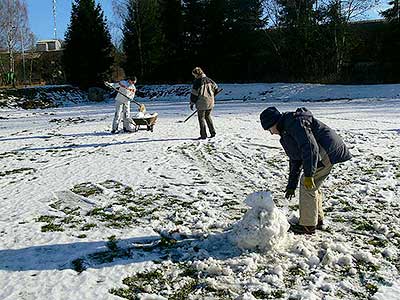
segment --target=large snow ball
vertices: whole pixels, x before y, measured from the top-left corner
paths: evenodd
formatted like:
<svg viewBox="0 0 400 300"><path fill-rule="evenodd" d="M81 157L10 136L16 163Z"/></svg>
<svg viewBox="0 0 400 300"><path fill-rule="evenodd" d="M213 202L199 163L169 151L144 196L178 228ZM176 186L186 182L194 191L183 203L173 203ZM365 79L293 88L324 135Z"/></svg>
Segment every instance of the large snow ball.
<svg viewBox="0 0 400 300"><path fill-rule="evenodd" d="M251 207L245 214L242 219L233 225L233 229L229 237L232 242L242 249L257 249L264 251L278 248L287 242L287 232L289 228L289 224L285 216L275 205L272 199L272 194L268 191L261 191L250 194L244 202Z"/></svg>

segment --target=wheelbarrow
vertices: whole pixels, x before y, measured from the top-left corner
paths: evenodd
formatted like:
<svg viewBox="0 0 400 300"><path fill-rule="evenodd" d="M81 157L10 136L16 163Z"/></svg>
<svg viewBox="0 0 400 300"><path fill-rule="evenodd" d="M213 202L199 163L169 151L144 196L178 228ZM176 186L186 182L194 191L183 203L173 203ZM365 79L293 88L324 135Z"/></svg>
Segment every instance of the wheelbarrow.
<svg viewBox="0 0 400 300"><path fill-rule="evenodd" d="M153 113L153 114L142 116L144 117L134 117L136 116L131 117L132 122L134 127L134 130L137 131L140 129L140 126L146 126L147 131L149 131L153 132L153 129L155 124L158 117L158 113Z"/></svg>

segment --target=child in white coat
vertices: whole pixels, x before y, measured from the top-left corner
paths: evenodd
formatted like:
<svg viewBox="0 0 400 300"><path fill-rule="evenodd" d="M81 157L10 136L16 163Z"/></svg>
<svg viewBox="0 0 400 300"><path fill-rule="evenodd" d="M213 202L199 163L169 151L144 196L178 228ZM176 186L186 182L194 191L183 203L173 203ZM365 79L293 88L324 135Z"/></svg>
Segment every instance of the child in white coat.
<svg viewBox="0 0 400 300"><path fill-rule="evenodd" d="M112 129L111 133L117 133L119 124L122 117L123 123L123 132L134 132L134 127L131 120L130 115L130 101L134 98L136 90L135 84L137 80L135 76L133 79L122 80L116 83L107 83L105 84L115 88L119 90L122 94L118 93L115 98L116 104L116 108L114 117L112 125Z"/></svg>

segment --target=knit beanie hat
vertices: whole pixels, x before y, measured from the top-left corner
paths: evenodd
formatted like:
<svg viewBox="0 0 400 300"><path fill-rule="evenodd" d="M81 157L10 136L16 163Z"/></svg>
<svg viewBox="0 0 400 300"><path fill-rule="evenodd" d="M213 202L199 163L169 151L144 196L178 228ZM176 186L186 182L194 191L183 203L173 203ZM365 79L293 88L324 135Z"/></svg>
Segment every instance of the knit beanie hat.
<svg viewBox="0 0 400 300"><path fill-rule="evenodd" d="M264 130L268 130L270 128L280 120L281 114L277 109L276 107L269 107L263 111L260 115L260 118L261 124Z"/></svg>

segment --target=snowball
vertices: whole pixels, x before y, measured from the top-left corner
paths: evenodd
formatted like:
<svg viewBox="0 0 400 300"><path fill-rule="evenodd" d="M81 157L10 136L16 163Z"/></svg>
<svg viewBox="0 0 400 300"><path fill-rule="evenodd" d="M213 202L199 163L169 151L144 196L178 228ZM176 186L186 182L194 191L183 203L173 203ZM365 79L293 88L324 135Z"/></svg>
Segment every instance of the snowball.
<svg viewBox="0 0 400 300"><path fill-rule="evenodd" d="M275 249L283 245L287 240L287 232L289 228L289 224L285 216L274 204L271 193L262 191L250 194L244 202L252 208L246 212L242 219L233 225L233 229L229 237L230 240L242 249L258 249L263 251Z"/></svg>

